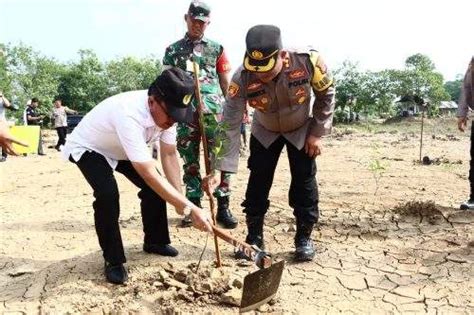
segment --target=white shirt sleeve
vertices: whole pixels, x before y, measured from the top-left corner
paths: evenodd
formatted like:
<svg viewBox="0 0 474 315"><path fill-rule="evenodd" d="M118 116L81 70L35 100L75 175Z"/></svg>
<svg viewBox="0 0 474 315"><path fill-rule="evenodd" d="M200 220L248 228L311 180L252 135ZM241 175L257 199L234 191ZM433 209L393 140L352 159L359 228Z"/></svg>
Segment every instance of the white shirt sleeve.
<svg viewBox="0 0 474 315"><path fill-rule="evenodd" d="M177 134L176 123L171 127L162 131L160 137L159 141L166 143L166 144L175 145L177 144L176 140Z"/></svg>
<svg viewBox="0 0 474 315"><path fill-rule="evenodd" d="M114 118L115 129L121 144L128 158L132 162L145 162L152 161L152 157L149 150L146 142L145 133L145 128L135 119L127 114L123 115L117 113Z"/></svg>

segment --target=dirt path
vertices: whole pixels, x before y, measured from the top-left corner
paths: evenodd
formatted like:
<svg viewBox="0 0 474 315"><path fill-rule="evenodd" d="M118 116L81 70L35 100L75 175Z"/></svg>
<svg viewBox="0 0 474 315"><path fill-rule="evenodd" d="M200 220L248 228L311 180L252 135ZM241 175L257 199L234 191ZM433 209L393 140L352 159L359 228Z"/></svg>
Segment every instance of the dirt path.
<svg viewBox="0 0 474 315"><path fill-rule="evenodd" d="M314 233L318 254L313 262L298 264L292 262L294 219L287 202L289 171L285 155L281 157L271 195L271 208L266 219L265 234L267 248L279 260L286 260L287 264L277 298L261 308L262 313L279 311L305 313L323 312L388 313L409 311L435 313L474 313L474 236L474 212L458 211L459 202L467 197L468 187L467 176L469 139L465 136L438 133L425 139L425 154L438 159L436 165L422 166L413 162L418 156L418 135L407 131L370 133L341 128L325 141L324 155L318 158L321 218L318 228ZM221 242L225 265L219 273L211 267L213 256L211 239L198 276L191 272L205 243L206 236L198 231L178 227L179 219L171 208L169 214L173 245L179 249L180 255L172 259L153 256L142 252L141 220L136 188L118 175L121 198L121 226L127 254L130 279L127 286L113 286L104 281L102 272L103 264L94 231L90 189L74 165L61 161L57 152L49 149L46 157L33 156L14 158L0 164L0 312L43 312L70 313L123 311L130 312L237 312L238 308L230 304L244 275L255 268L232 259L232 248ZM232 234L243 239L245 235L244 219L239 206L244 194L248 173L245 167L246 159L241 159L240 173L236 176L232 205L241 225ZM385 168L377 185L374 177L375 169L381 170Z"/></svg>

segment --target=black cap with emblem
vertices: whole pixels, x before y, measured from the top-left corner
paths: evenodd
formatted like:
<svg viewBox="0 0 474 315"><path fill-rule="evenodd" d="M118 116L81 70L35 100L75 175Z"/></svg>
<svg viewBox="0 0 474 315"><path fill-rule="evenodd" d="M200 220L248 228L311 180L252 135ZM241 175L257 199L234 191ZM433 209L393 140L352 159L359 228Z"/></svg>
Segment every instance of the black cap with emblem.
<svg viewBox="0 0 474 315"><path fill-rule="evenodd" d="M278 53L282 48L281 33L279 28L273 25L256 25L249 29L246 38L246 53L244 59L244 68L253 72L266 72L272 70L276 63Z"/></svg>
<svg viewBox="0 0 474 315"><path fill-rule="evenodd" d="M153 95L157 94L165 101L166 105L167 113L177 122L189 123L193 121L194 112L194 108L192 104L195 88L193 77L187 72L179 68L173 67L163 71L151 85L148 91L148 95Z"/></svg>

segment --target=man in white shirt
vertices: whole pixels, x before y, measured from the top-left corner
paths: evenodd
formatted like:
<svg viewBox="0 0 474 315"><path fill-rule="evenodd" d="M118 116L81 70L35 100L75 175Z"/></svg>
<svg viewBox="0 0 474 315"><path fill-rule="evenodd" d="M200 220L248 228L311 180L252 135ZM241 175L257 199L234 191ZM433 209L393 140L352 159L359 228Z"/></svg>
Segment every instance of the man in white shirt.
<svg viewBox="0 0 474 315"><path fill-rule="evenodd" d="M170 245L166 208L166 202L172 204L180 215L191 215L195 227L204 231L212 231L208 214L189 201L164 178L158 173L149 149L147 145L160 139L161 145L175 147L176 141L175 122L190 122L194 114L191 102L194 91L194 82L189 74L179 68L171 68L162 72L147 90L126 92L111 97L101 102L84 117L72 133L62 151L63 156L76 164L94 191L95 200L93 204L96 230L105 261L105 273L107 280L112 283L122 284L128 279L127 272L123 265L126 261L118 221L120 209L118 189L113 170L120 172L141 189L138 195L141 200L141 208L144 236L144 252L168 256L175 256L179 253ZM178 163L164 163L164 173L172 177L179 172ZM170 181L179 186L179 179L175 178Z"/></svg>

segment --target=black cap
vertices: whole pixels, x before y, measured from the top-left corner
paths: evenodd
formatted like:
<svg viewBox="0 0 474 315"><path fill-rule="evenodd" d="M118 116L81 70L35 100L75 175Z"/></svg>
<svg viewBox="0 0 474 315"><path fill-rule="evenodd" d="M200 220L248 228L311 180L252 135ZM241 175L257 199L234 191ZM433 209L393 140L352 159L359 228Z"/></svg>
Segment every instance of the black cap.
<svg viewBox="0 0 474 315"><path fill-rule="evenodd" d="M149 90L148 95L153 95L153 88L156 88L158 92L166 103L167 113L177 122L189 123L193 121L194 108L192 104L192 99L193 99L195 86L193 78L189 73L179 68L173 67L163 71L156 79Z"/></svg>
<svg viewBox="0 0 474 315"><path fill-rule="evenodd" d="M194 19L196 19L200 20L204 22L209 22L210 20L210 6L205 3L201 1L192 1L190 5L188 11L188 15Z"/></svg>
<svg viewBox="0 0 474 315"><path fill-rule="evenodd" d="M244 68L253 72L266 72L272 70L275 66L278 53L282 48L281 33L278 27L271 25L257 25L250 28L246 36L246 53L244 59Z"/></svg>

